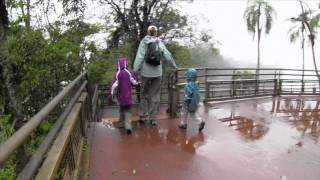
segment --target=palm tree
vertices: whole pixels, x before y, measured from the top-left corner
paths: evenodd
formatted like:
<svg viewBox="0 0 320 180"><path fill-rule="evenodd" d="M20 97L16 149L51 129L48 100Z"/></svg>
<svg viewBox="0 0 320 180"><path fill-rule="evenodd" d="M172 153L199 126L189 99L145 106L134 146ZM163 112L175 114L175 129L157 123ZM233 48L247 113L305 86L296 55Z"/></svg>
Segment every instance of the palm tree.
<svg viewBox="0 0 320 180"><path fill-rule="evenodd" d="M301 38L301 42L302 56L302 82L304 81L304 77L305 71L304 73L305 67L305 40L306 34L305 32L306 28L304 24L305 23L299 22L298 21L298 25L296 22L292 22L297 24L294 26L289 30L290 42L293 43L297 41L297 39Z"/></svg>
<svg viewBox="0 0 320 180"><path fill-rule="evenodd" d="M315 53L314 47L315 41L316 28L318 23L318 19L317 17L313 17L311 11L308 7L308 11L305 10L307 5L301 0L297 0L299 1L302 13L295 17L290 18L291 22L295 23L298 22L302 24L304 24L303 25L307 31L307 36L309 40L311 45L312 55L315 71L318 78L320 81L320 75L317 66L316 62ZM320 83L319 81L319 85L320 87Z"/></svg>
<svg viewBox="0 0 320 180"><path fill-rule="evenodd" d="M243 15L244 20L245 19L248 31L253 35L253 39L254 38L257 31L257 48L258 52L257 63L257 75L259 75L260 65L260 46L261 34L264 27L265 34L269 34L270 31L272 26L273 21L273 17L277 14L276 13L272 6L269 5L266 1L262 0L248 0L248 5Z"/></svg>

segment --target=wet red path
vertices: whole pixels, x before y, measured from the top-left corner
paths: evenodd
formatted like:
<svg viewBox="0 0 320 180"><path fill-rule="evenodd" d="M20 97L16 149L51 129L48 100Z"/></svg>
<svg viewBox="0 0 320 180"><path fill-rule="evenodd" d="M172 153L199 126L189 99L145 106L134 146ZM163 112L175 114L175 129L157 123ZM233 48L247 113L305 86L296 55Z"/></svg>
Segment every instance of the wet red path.
<svg viewBox="0 0 320 180"><path fill-rule="evenodd" d="M229 179L257 180L262 179L270 180L275 179L299 180L303 179L314 180L320 180L320 106L320 99L313 97L308 97L304 100L292 98L263 99L252 101L245 101L228 103L210 104L200 109L201 116L206 120L206 126L202 134L198 134L196 125L189 121L188 131L182 131L177 128L178 119L172 120L165 117L165 113L161 113L159 125L155 127L147 126L136 126L135 130L132 135L128 135L113 126L108 120L116 119L114 111L104 113L104 123L97 123L92 125L90 161L90 179L98 180L103 179L173 179L178 180L191 179L206 179L210 180Z"/></svg>

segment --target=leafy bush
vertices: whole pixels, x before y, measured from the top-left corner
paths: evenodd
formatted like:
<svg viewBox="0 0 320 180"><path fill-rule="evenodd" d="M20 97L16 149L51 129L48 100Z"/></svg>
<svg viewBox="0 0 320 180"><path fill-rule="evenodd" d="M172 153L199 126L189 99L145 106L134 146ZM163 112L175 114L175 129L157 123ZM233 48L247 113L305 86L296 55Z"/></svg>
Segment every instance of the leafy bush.
<svg viewBox="0 0 320 180"><path fill-rule="evenodd" d="M14 130L10 122L11 116L9 115L0 115L0 143L2 143L6 140L13 134ZM15 158L13 155L12 159L6 161L6 162L0 170L0 180L11 180L15 179L16 175L15 169L14 158Z"/></svg>

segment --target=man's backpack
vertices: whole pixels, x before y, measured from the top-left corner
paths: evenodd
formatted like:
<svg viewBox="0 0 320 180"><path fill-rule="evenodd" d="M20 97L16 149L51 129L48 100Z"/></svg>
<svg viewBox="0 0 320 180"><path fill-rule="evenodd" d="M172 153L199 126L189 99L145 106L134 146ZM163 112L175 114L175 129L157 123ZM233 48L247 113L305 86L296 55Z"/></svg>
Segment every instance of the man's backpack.
<svg viewBox="0 0 320 180"><path fill-rule="evenodd" d="M159 45L159 40L155 40L157 41L154 41L148 44L145 56L145 59L146 63L150 64L151 65L156 66L160 65L161 53Z"/></svg>

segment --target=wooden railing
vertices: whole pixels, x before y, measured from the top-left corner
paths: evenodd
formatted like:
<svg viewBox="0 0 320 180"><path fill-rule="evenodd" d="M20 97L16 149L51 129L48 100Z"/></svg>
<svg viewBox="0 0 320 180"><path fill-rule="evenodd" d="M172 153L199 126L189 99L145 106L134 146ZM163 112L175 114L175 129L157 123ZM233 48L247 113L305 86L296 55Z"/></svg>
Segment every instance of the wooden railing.
<svg viewBox="0 0 320 180"><path fill-rule="evenodd" d="M30 138L29 137L47 117L58 109L62 109L62 112L59 113L53 126L40 145L32 155L27 163L18 175L17 179L63 179L69 177L73 179L77 179L78 170L82 149L87 132L88 121L96 121L98 114L98 93L97 86L94 88L90 88L87 79L87 73L85 72L81 74L66 87L44 107L35 115L21 128L17 131L6 141L0 145L0 166L1 168L5 161L15 154L17 149Z"/></svg>
<svg viewBox="0 0 320 180"><path fill-rule="evenodd" d="M254 68L196 68L198 73L198 77L197 81L200 89L201 97L204 102L213 101L218 101L230 99L248 98L264 96L289 95L315 95L320 94L319 87L320 82L314 70L279 69L269 68L263 68L258 71ZM186 80L185 73L188 69L182 68L174 72L172 72L162 78L161 93L161 103L168 103L168 111L172 117L175 117L179 105L183 98L183 90ZM108 102L108 94L110 90L110 84L102 84L98 86L99 94L99 99L102 106L115 105L115 103ZM137 98L139 93L135 88L133 92L135 99L134 103L139 103Z"/></svg>

